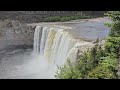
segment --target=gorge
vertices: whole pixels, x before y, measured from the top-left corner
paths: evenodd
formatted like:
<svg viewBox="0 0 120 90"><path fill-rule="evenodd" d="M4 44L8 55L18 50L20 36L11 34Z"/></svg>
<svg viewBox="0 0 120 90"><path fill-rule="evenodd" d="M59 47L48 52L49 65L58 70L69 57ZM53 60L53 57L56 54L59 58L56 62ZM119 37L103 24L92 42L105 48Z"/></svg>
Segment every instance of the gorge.
<svg viewBox="0 0 120 90"><path fill-rule="evenodd" d="M111 22L106 18L98 19L100 18L96 19L85 20L69 22L60 23L62 22L52 23L35 23L29 24L26 26L33 27L35 28L29 29L28 28L27 33L30 31L32 32L32 37L29 35L31 34L25 34L25 35L27 38L24 42L23 44L28 44L27 41L31 38L29 38L30 36L33 40L32 39L29 45L33 44L33 48L25 48L24 50L20 48L12 51L2 50L0 52L1 57L2 57L0 61L0 78L14 78L12 79L19 78L24 78L22 79L31 78L54 78L55 72L57 68L57 66L65 64L68 58L71 61L75 61L77 58L78 54L82 53L81 52L86 50L94 45L93 43L98 37L101 41L102 40L108 35L109 29L110 28L105 27L104 24L106 22ZM1 56L4 54L5 57ZM19 32L18 35L20 34ZM9 62L9 66L8 64Z"/></svg>

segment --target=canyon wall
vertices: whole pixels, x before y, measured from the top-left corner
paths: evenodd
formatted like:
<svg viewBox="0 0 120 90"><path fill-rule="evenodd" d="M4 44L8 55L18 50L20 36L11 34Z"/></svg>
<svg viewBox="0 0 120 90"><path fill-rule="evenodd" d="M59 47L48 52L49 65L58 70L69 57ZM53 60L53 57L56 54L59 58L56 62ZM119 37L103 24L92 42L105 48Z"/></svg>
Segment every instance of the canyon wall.
<svg viewBox="0 0 120 90"><path fill-rule="evenodd" d="M4 48L10 45L31 45L33 44L34 32L35 27L29 26L26 24L20 23L19 21L9 20L3 20L5 21L0 21L0 49L3 48Z"/></svg>

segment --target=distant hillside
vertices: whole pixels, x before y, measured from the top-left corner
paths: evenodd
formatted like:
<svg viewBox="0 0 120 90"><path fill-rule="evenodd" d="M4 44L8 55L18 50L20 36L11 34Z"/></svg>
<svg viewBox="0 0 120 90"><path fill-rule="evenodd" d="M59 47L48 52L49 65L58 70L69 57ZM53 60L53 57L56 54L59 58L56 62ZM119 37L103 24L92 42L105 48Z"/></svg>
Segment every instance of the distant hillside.
<svg viewBox="0 0 120 90"><path fill-rule="evenodd" d="M73 16L77 14L80 14L81 12L87 15L92 16L103 16L105 11L0 11L0 20L9 19L22 21L20 22L31 22L29 23L34 22L39 22L44 21L44 18L52 16L72 16L73 14Z"/></svg>

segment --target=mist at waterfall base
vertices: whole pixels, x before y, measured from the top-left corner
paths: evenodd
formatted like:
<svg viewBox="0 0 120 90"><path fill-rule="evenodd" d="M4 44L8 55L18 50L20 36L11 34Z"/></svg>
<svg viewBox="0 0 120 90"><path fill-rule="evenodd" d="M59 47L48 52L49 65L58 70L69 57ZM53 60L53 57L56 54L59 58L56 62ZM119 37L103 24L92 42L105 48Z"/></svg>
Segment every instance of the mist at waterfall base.
<svg viewBox="0 0 120 90"><path fill-rule="evenodd" d="M60 44L62 35L61 30L61 29L50 28L38 26L37 25L34 33L34 40L33 49L32 56L33 54L33 59L31 63L31 65L30 64L28 65L31 66L34 68L33 70L38 70L39 68L39 74L37 74L41 77L39 78L54 78L55 73L57 69L57 65L62 65L64 62L64 60L66 56L67 52L63 52L64 55L61 54L63 53L61 53L63 49L62 47L61 49L61 45L64 45L63 42ZM64 40L66 39L64 38L63 38ZM61 58L61 55L63 56ZM66 46L65 48L67 48Z"/></svg>
<svg viewBox="0 0 120 90"><path fill-rule="evenodd" d="M24 50L20 49L15 49L17 50L9 51L10 52L3 50L5 51L1 51L0 54L1 56L4 55L1 59L0 62L0 79L48 79L46 78L50 79L54 79L55 71L57 70L55 70L56 68L54 64L54 66L50 66L53 64L50 65L45 59L42 55L38 55L32 52L32 49L28 49Z"/></svg>
<svg viewBox="0 0 120 90"><path fill-rule="evenodd" d="M32 53L31 58L31 60L29 61L32 61L25 66L26 68L26 70L27 72L33 74L29 76L31 77L30 78L46 79L54 79L54 77L57 67L55 65L51 64L48 63L47 60L45 60L44 56L40 55L35 55L35 53Z"/></svg>
<svg viewBox="0 0 120 90"><path fill-rule="evenodd" d="M23 48L18 49L18 48L15 49L13 45L12 49L14 50L6 50L0 51L0 78L3 79L52 79L56 78L53 76L56 74L57 66L59 65L63 65L66 59L68 51L71 56L70 50L74 45L75 43L73 39L71 39L70 35L66 32L63 31L63 29L50 28L38 26L37 25L34 34L34 38L33 49L24 49L23 51ZM72 59L75 59L77 57L72 57ZM68 56L69 58L69 55Z"/></svg>
<svg viewBox="0 0 120 90"><path fill-rule="evenodd" d="M49 64L42 55L36 55L36 54L31 51L33 50L23 50L25 51L19 50L15 50L12 52L6 52L6 54L4 55L7 55L0 60L0 78L3 79L48 79L46 78L50 79L54 79L55 72L56 70L54 69L56 69L55 65Z"/></svg>
<svg viewBox="0 0 120 90"><path fill-rule="evenodd" d="M57 66L63 65L65 62L66 61L68 52L71 53L69 52L75 44L76 42L76 40L72 39L70 35L71 34L67 34L69 33L63 31L63 29L57 28L51 28L39 26L36 26L35 32L34 33L34 37L33 52L32 51L33 58L32 62L28 65L30 66L34 69L32 70L38 70L39 68L39 73L42 79L43 78L54 78L55 73L57 69ZM75 55L77 57L75 57L71 59L75 59L78 57ZM69 58L69 55L68 56Z"/></svg>

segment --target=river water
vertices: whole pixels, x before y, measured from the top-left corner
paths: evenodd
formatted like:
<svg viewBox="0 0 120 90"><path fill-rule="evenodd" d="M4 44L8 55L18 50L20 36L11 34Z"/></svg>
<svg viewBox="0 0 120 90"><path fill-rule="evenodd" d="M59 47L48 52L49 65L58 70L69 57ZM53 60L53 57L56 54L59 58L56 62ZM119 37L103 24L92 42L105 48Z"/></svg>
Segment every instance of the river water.
<svg viewBox="0 0 120 90"><path fill-rule="evenodd" d="M9 50L11 51L5 50L0 52L0 79L37 79L46 78L44 79L54 78L53 68L52 66L52 70L47 62L43 57L39 55L35 55L32 53L32 49L17 49L15 50ZM13 47L14 49L14 46ZM49 67L46 67L47 66Z"/></svg>
<svg viewBox="0 0 120 90"><path fill-rule="evenodd" d="M47 62L43 56L39 55L33 53L33 49L31 47L27 48L22 48L24 47L19 48L19 44L18 46L11 46L0 50L0 79L53 79L55 74L56 68L56 66L48 63ZM63 23L58 25L70 26L74 29L69 30L70 33L79 38L83 38L91 40L91 39L94 40L98 38L104 39L108 34L109 30L107 27L105 27L103 23L107 21L106 19L105 21L101 22L92 21L88 22L72 23Z"/></svg>

